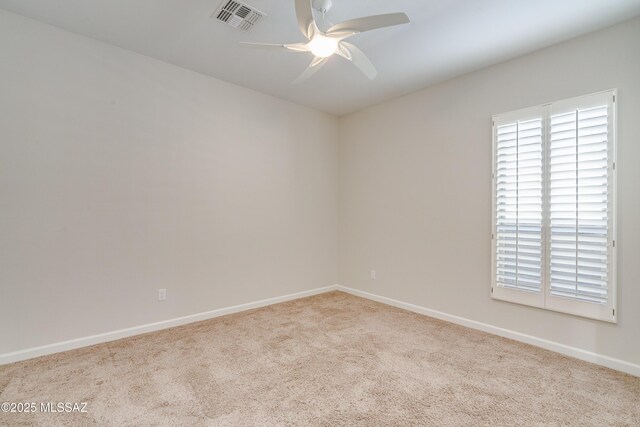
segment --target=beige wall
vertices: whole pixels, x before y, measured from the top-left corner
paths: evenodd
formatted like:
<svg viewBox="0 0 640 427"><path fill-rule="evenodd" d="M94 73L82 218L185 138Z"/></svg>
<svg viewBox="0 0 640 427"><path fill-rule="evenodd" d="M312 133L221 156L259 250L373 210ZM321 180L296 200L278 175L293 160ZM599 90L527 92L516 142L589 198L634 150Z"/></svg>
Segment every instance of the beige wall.
<svg viewBox="0 0 640 427"><path fill-rule="evenodd" d="M640 51L640 18L488 68L354 114L341 120L340 173L340 274L340 284L369 292L631 362L640 363ZM619 88L619 160L618 261L619 321L617 325L492 300L490 296L491 264L491 115L611 88ZM377 281L369 280L370 270L377 270Z"/></svg>
<svg viewBox="0 0 640 427"><path fill-rule="evenodd" d="M329 285L337 283L337 120L333 117L13 15L0 10L0 354ZM168 289L168 301L157 302L158 288Z"/></svg>

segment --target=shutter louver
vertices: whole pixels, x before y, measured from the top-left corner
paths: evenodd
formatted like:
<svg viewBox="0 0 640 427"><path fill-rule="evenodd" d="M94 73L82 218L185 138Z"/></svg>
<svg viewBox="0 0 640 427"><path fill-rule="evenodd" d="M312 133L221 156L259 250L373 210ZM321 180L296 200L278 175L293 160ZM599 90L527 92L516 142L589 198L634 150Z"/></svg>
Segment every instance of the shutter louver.
<svg viewBox="0 0 640 427"><path fill-rule="evenodd" d="M496 285L508 288L539 292L542 287L542 193L543 181L542 174L543 164L542 133L543 123L541 117L536 119L505 124L497 127L495 153L496 237Z"/></svg>
<svg viewBox="0 0 640 427"><path fill-rule="evenodd" d="M579 109L551 116L549 158L549 196L550 228L548 248L550 252L550 291L552 295L599 303L607 303L608 253L608 199L609 193L608 170L608 110L607 105L591 108Z"/></svg>

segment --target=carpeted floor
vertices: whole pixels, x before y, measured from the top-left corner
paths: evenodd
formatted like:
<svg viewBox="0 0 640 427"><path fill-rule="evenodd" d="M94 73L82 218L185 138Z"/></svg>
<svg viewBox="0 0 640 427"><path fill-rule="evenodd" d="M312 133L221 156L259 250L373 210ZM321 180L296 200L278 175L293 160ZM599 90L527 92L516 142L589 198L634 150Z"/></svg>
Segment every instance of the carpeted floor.
<svg viewBox="0 0 640 427"><path fill-rule="evenodd" d="M0 402L87 402L86 413L18 414L0 413L0 425L98 425L121 426L176 425L346 425L379 426L402 425L451 426L640 426L640 379L533 347L338 292L330 293L96 346L0 367Z"/></svg>

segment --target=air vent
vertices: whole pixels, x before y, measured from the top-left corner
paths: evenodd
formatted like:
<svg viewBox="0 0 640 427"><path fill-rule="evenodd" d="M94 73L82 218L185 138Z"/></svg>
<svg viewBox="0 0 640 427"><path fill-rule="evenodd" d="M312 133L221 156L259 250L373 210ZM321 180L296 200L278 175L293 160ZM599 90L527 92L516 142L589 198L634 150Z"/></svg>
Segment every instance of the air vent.
<svg viewBox="0 0 640 427"><path fill-rule="evenodd" d="M236 0L224 0L218 9L214 13L212 17L242 31L248 31L263 18L267 15L246 4Z"/></svg>

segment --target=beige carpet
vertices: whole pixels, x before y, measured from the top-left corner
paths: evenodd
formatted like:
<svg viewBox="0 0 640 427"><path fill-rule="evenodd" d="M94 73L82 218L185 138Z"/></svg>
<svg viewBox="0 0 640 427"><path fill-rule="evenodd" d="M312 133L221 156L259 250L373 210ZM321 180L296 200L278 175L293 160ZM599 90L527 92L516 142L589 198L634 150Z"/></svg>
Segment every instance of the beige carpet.
<svg viewBox="0 0 640 427"><path fill-rule="evenodd" d="M172 425L350 425L373 426L405 425L446 426L640 426L640 379L540 349L337 292L317 296L87 348L0 367L0 402L87 402L87 413L22 414L0 413L1 425L102 425L121 426Z"/></svg>

